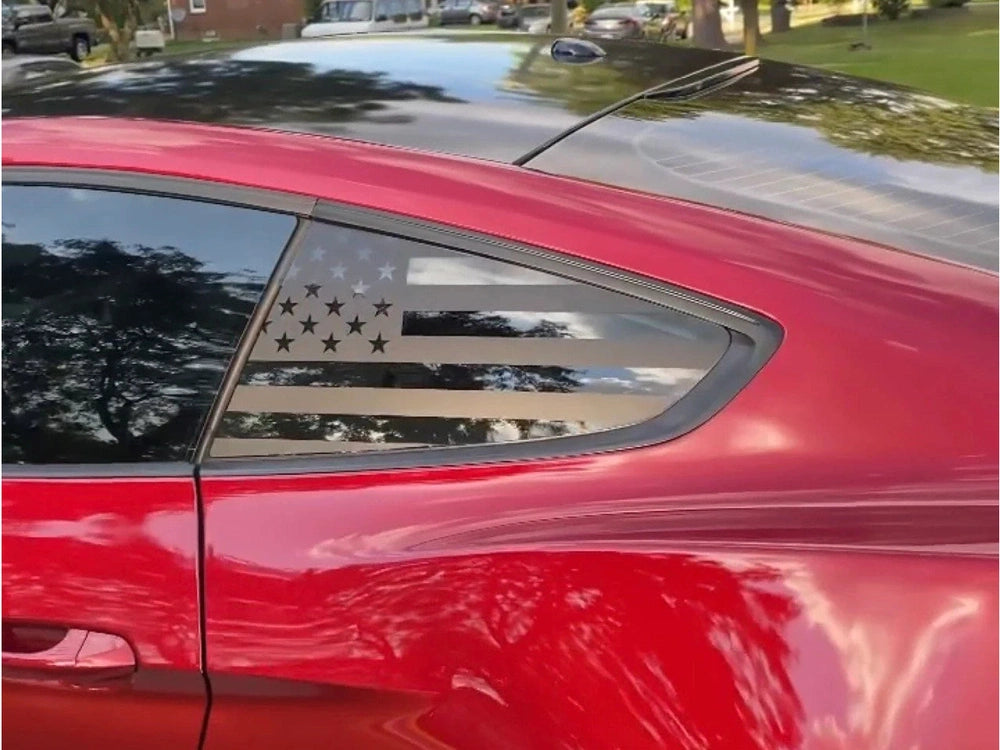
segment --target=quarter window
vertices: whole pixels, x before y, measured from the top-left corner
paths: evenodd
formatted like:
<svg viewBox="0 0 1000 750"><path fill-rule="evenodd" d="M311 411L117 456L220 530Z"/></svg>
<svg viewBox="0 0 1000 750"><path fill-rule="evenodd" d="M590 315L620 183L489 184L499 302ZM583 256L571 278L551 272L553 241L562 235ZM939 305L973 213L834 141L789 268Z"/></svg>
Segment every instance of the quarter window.
<svg viewBox="0 0 1000 750"><path fill-rule="evenodd" d="M389 236L315 223L305 236L264 322L209 453L215 457L311 454L500 443L572 436L633 425L656 417L684 396L719 360L729 344L728 330L713 323L632 297L518 265Z"/></svg>
<svg viewBox="0 0 1000 750"><path fill-rule="evenodd" d="M3 285L3 460L7 463L99 463L187 459L211 405L232 354L296 220L288 216L200 202L100 190L10 185L3 187L2 281Z"/></svg>

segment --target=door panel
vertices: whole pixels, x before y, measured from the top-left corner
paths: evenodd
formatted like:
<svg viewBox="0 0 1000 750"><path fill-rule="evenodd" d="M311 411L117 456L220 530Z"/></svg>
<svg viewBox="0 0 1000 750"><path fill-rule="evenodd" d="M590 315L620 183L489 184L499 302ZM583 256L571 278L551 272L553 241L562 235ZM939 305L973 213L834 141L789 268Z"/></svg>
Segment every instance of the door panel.
<svg viewBox="0 0 1000 750"><path fill-rule="evenodd" d="M199 201L107 189L4 184L3 455L5 466L3 489L3 740L7 747L163 747L196 750L207 710L207 688L202 670L198 580L199 526L192 456L231 357L275 263L296 224L295 217Z"/></svg>
<svg viewBox="0 0 1000 750"><path fill-rule="evenodd" d="M940 399L927 409L935 424L967 424L964 447L899 442L911 413L886 407L885 392L925 394L950 358L901 367L929 329L901 338L915 347L885 347L877 309L859 334L853 320L797 329L762 368L729 356L744 345L726 315L707 319L692 296L683 316L654 294L543 258L445 239L422 243L316 223L308 228L256 336L199 475L205 516L206 655L214 701L205 741L210 750L255 746L418 748L849 748L974 747L997 733L995 423L967 418L967 402ZM723 386L717 376L728 368L736 395L719 399L707 420L684 405ZM995 385L960 367L976 389L995 401ZM845 341L849 357L826 353L819 337ZM642 441L595 442L647 426Z"/></svg>
<svg viewBox="0 0 1000 750"><path fill-rule="evenodd" d="M85 674L71 669L52 671L13 668L5 661L3 675L3 742L6 747L135 747L196 748L207 702L204 679L200 671L196 564L198 544L195 490L191 476L154 478L119 477L68 479L6 478L3 483L3 624L31 623L104 632L122 637L134 650L139 665L132 674Z"/></svg>
<svg viewBox="0 0 1000 750"><path fill-rule="evenodd" d="M278 746L287 726L297 748L345 746L493 749L571 747L867 748L968 747L996 732L996 561L864 552L797 551L782 540L847 545L860 528L879 527L871 547L914 539L914 517L903 502L887 510L884 496L865 513L865 498L880 495L872 489L844 499L850 512L837 512L817 494L739 491L755 481L748 475L710 481L660 447L625 454L477 469L438 469L344 475L203 478L207 542L207 645L214 700L206 748ZM987 507L976 522L971 501L964 522L943 523L954 507L925 519L941 541L989 537ZM752 551L737 541L769 537L776 552ZM711 485L729 500L712 508L704 498ZM671 477L671 497L660 494L664 474Z"/></svg>

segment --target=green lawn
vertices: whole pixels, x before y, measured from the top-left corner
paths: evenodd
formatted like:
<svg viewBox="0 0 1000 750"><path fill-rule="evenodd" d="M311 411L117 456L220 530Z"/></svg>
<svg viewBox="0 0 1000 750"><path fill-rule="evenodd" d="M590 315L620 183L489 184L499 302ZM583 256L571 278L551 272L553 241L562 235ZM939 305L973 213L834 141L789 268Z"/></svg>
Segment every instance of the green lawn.
<svg viewBox="0 0 1000 750"><path fill-rule="evenodd" d="M998 107L998 8L994 5L972 5L961 9L945 10L924 18L904 18L894 22L880 21L869 26L870 50L850 51L849 44L861 39L861 27L825 27L818 24L797 27L786 33L766 36L759 50L762 57L826 68L854 75L910 85L952 100L993 107Z"/></svg>

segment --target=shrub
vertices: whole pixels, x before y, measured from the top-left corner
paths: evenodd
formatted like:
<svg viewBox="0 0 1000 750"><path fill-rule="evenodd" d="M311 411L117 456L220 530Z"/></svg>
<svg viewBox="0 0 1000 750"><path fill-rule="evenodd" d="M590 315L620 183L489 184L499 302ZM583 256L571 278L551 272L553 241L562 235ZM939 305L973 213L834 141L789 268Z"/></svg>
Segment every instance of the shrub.
<svg viewBox="0 0 1000 750"><path fill-rule="evenodd" d="M909 0L874 0L874 4L875 8L879 14L890 20L896 20L909 9Z"/></svg>

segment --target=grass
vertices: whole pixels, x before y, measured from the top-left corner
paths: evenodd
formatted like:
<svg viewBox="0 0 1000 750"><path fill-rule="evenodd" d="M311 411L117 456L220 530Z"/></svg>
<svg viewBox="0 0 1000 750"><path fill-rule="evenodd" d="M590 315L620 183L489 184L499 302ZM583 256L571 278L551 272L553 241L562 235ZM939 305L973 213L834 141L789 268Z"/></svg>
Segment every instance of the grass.
<svg viewBox="0 0 1000 750"><path fill-rule="evenodd" d="M861 39L861 27L824 27L818 23L794 28L782 34L767 35L759 50L761 57L819 67L854 75L909 85L952 100L996 108L998 104L998 11L996 6L975 4L959 9L942 10L922 18L904 18L894 22L881 20L869 26L869 39L872 49L851 51L848 45Z"/></svg>

